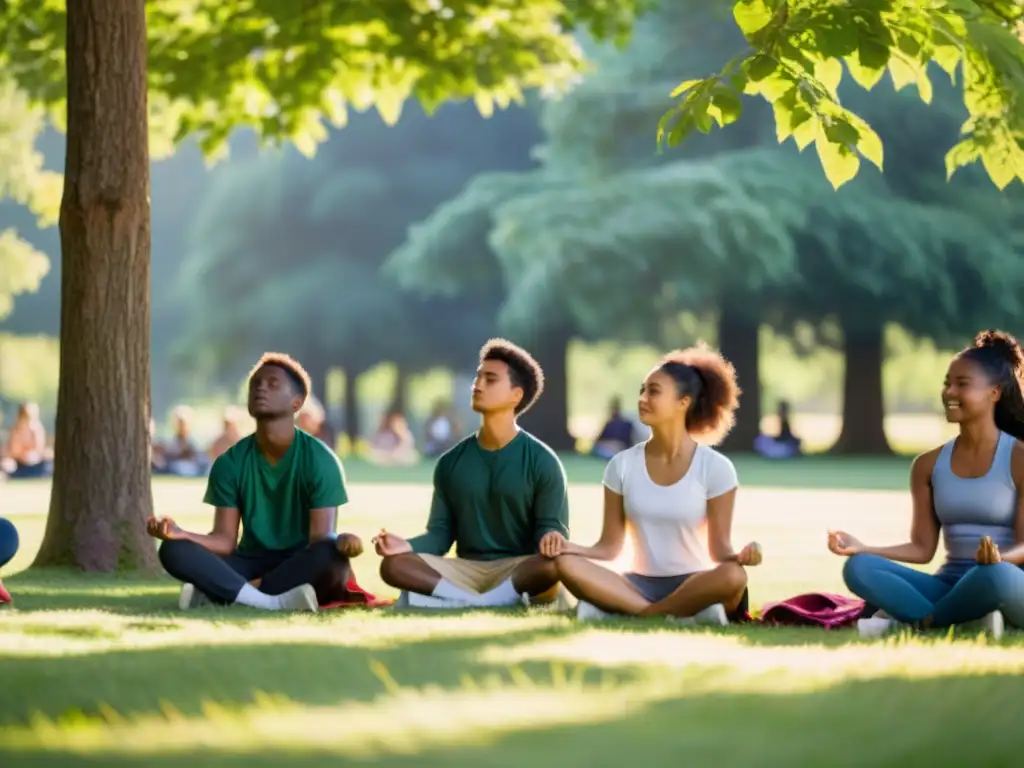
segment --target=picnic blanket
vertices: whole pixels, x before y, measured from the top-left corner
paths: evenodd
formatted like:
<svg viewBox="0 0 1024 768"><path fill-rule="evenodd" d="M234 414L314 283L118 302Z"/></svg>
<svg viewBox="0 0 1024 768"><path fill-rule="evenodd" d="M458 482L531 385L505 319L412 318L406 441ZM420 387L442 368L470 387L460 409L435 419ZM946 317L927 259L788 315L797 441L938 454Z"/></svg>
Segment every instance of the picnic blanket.
<svg viewBox="0 0 1024 768"><path fill-rule="evenodd" d="M339 599L319 606L320 610L326 610L353 607L364 607L373 608L391 606L395 601L385 598L380 598L360 587L354 575L351 575L345 585L345 592Z"/></svg>
<svg viewBox="0 0 1024 768"><path fill-rule="evenodd" d="M765 605L760 616L761 623L776 625L803 626L818 626L829 629L851 626L864 615L866 608L865 601L852 597L829 593L812 592L798 595L782 601Z"/></svg>

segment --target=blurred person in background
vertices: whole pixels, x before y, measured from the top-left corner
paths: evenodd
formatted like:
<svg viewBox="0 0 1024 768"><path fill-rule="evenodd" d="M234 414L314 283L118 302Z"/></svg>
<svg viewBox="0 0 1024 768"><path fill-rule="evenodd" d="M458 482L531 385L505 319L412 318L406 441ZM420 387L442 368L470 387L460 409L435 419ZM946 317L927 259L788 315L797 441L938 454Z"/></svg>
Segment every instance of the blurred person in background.
<svg viewBox="0 0 1024 768"><path fill-rule="evenodd" d="M47 447L46 432L40 419L38 405L27 401L19 406L16 419L8 437L6 449L6 459L8 475L13 479L46 477L52 473L52 465Z"/></svg>
<svg viewBox="0 0 1024 768"><path fill-rule="evenodd" d="M327 422L325 409L317 398L311 394L297 416L297 426L304 431L325 443L332 451L336 450L336 434Z"/></svg>
<svg viewBox="0 0 1024 768"><path fill-rule="evenodd" d="M183 477L197 477L205 474L209 467L209 457L199 447L192 433L192 423L194 419L194 412L189 406L180 405L174 409L172 417L174 428L173 437L162 445L162 467L159 471L163 473Z"/></svg>
<svg viewBox="0 0 1024 768"><path fill-rule="evenodd" d="M424 428L425 437L424 446L424 453L427 457L436 458L454 446L459 440L459 428L451 409L450 403L444 400L440 400L435 404L430 416L425 423Z"/></svg>
<svg viewBox="0 0 1024 768"><path fill-rule="evenodd" d="M215 460L238 442L242 436L239 424L241 417L240 409L235 406L228 406L224 412L222 430L221 434L214 440L209 449L208 454L211 462Z"/></svg>
<svg viewBox="0 0 1024 768"><path fill-rule="evenodd" d="M372 463L382 466L410 466L416 464L419 460L419 456L415 448L415 439L403 414L396 411L389 411L383 416L380 426L370 442L368 458Z"/></svg>
<svg viewBox="0 0 1024 768"><path fill-rule="evenodd" d="M904 624L924 629L976 622L976 627L1000 637L1006 622L1024 629L1024 463L1024 402L1022 395L1024 354L1015 338L999 331L984 331L952 360L941 392L947 421L959 425L958 437L915 458L911 470L912 518L909 542L890 546L866 545L845 531L829 531L828 548L835 554L848 557L842 571L847 588L881 612L858 623L864 637L878 637ZM932 562L942 535L947 559L934 575L901 564L923 565Z"/></svg>
<svg viewBox="0 0 1024 768"><path fill-rule="evenodd" d="M620 452L635 444L636 438L634 423L623 416L621 410L621 401L620 397L614 397L611 401L609 408L609 417L595 441L591 454L602 459L611 459Z"/></svg>
<svg viewBox="0 0 1024 768"><path fill-rule="evenodd" d="M767 458L778 459L784 459L793 458L801 455L801 440L793 433L790 421L790 403L785 400L779 400L777 414L779 426L779 433L775 436L760 434L754 441L754 448L755 452Z"/></svg>

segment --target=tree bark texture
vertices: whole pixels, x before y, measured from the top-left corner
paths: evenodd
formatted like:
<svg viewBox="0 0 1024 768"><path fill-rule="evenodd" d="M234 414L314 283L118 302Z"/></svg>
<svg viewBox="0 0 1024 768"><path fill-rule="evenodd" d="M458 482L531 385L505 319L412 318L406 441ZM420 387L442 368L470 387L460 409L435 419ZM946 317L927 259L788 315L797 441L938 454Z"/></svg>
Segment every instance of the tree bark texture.
<svg viewBox="0 0 1024 768"><path fill-rule="evenodd" d="M568 328L553 328L542 337L525 346L542 367L545 374L545 390L536 403L522 418L522 426L554 450L559 452L575 450L575 439L568 430L568 398L567 353L572 334Z"/></svg>
<svg viewBox="0 0 1024 768"><path fill-rule="evenodd" d="M60 213L61 257L61 344L53 487L45 537L34 564L74 566L90 571L157 568L154 541L145 534L145 519L153 510L149 457L150 371L150 234L146 22L144 0L75 0L67 3L67 147L64 189Z"/></svg>
<svg viewBox="0 0 1024 768"><path fill-rule="evenodd" d="M739 408L736 413L736 424L720 446L723 451L734 452L752 452L755 439L759 435L762 415L762 392L759 368L760 345L759 325L757 321L723 307L718 323L718 346L721 353L735 367L739 385L742 391Z"/></svg>
<svg viewBox="0 0 1024 768"><path fill-rule="evenodd" d="M360 372L351 370L343 367L345 378L345 390L343 406L343 428L349 439L351 448L354 449L360 437L360 414L357 385Z"/></svg>
<svg viewBox="0 0 1024 768"><path fill-rule="evenodd" d="M884 358L884 329L880 322L869 327L859 324L855 330L849 330L850 325L844 325L845 345L845 366L843 386L842 427L840 435L830 452L845 455L888 455L892 453L884 428L884 395L882 374Z"/></svg>

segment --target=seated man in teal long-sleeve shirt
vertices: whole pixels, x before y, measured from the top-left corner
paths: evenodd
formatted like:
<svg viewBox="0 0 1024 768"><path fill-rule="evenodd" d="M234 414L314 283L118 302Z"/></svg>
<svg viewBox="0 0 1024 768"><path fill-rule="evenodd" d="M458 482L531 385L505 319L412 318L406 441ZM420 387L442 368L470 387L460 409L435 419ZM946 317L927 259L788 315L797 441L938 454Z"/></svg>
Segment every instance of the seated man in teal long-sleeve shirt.
<svg viewBox="0 0 1024 768"><path fill-rule="evenodd" d="M519 428L515 420L537 400L543 388L543 371L529 353L508 341L494 338L483 347L472 393L472 407L481 417L481 430L458 443L438 460L434 474L434 495L425 533L408 541L384 530L373 540L382 558L381 576L392 587L440 599L450 606L498 606L516 604L525 594L541 602L552 599L558 582L554 561L538 554L538 545L543 535L554 530L568 537L568 508L565 472L556 454L541 441ZM454 542L457 557L445 557Z"/></svg>

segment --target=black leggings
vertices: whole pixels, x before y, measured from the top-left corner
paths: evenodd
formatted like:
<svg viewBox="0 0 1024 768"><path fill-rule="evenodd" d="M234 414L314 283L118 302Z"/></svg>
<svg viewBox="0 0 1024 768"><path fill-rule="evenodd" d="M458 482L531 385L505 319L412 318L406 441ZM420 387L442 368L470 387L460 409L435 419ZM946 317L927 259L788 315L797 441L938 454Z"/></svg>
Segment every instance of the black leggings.
<svg viewBox="0 0 1024 768"><path fill-rule="evenodd" d="M225 557L218 556L196 543L182 540L164 541L159 550L159 558L166 571L181 582L192 584L214 602L222 604L232 603L246 583L257 578L261 579L259 590L270 595L278 595L305 583L313 584L321 605L338 598L338 588L343 589L350 572L349 559L337 551L335 538L328 538L309 545L287 550L270 550L251 552L237 552Z"/></svg>

